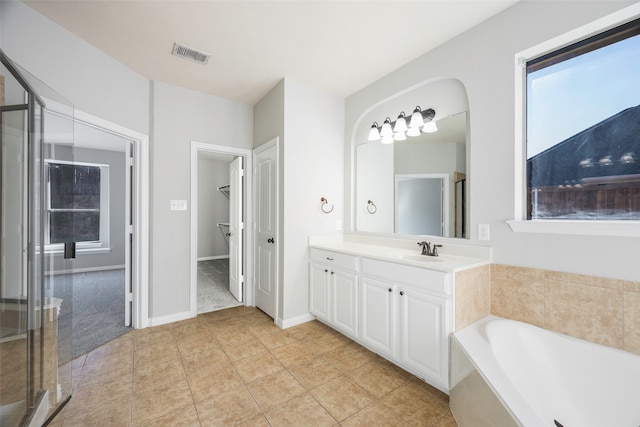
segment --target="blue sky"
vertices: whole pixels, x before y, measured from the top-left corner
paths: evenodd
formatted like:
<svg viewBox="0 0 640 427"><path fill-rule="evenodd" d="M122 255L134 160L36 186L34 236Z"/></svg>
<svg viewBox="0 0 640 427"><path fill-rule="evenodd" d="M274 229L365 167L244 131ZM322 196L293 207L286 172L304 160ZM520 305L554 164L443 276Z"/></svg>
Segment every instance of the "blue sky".
<svg viewBox="0 0 640 427"><path fill-rule="evenodd" d="M601 121L623 110L640 104L640 34L617 43L529 74L527 81L527 159L532 156Z"/></svg>

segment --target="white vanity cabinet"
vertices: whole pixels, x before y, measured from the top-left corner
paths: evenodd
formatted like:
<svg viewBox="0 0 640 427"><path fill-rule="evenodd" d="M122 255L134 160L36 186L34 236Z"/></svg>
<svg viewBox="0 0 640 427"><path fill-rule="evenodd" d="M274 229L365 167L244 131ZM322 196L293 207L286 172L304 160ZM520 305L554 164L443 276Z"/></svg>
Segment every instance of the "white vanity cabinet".
<svg viewBox="0 0 640 427"><path fill-rule="evenodd" d="M363 344L444 390L448 390L448 335L452 330L452 273L437 271L366 258L362 258L360 276L361 288L360 311L361 315L360 340Z"/></svg>
<svg viewBox="0 0 640 427"><path fill-rule="evenodd" d="M358 281L357 277L358 263L358 257L350 255L315 249L311 249L310 256L310 312L318 318L351 338L357 339L358 332Z"/></svg>
<svg viewBox="0 0 640 427"><path fill-rule="evenodd" d="M448 391L448 336L453 326L453 273L316 248L310 248L310 312L320 320L355 340L364 346L411 372L444 391Z"/></svg>

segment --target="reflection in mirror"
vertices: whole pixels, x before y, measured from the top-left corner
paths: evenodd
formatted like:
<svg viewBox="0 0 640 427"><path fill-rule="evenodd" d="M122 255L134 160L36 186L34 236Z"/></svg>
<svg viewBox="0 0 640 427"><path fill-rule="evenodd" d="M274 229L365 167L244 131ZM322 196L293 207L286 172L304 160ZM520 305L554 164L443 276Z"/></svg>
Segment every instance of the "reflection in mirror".
<svg viewBox="0 0 640 427"><path fill-rule="evenodd" d="M467 147L467 113L463 112L437 120L438 132L428 133L391 144L382 144L377 140L356 146L356 231L383 233L393 233L467 238L465 219ZM372 213L370 200L378 208Z"/></svg>

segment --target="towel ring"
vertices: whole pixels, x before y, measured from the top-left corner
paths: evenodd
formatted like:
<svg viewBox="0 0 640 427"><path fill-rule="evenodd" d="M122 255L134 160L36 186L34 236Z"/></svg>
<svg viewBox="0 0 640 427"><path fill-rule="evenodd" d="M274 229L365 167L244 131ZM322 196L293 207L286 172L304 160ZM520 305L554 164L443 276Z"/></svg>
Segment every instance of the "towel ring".
<svg viewBox="0 0 640 427"><path fill-rule="evenodd" d="M377 211L377 206L371 201L373 200L368 200L367 205L367 210L369 214L375 214Z"/></svg>
<svg viewBox="0 0 640 427"><path fill-rule="evenodd" d="M328 214L332 212L334 208L334 205L332 204L330 209L329 210L325 210L325 206L328 205L328 202L326 198L322 197L321 199L322 205L321 203L321 208L322 212Z"/></svg>

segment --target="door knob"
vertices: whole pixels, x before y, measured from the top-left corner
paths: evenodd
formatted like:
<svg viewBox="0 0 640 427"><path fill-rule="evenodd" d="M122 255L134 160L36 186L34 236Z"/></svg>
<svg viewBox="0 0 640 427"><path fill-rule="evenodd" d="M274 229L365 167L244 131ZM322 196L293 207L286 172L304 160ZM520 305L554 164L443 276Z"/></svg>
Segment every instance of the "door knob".
<svg viewBox="0 0 640 427"><path fill-rule="evenodd" d="M231 237L231 233L227 232L226 234L225 232L225 236L229 237L230 235Z"/></svg>
<svg viewBox="0 0 640 427"><path fill-rule="evenodd" d="M273 244L274 242L274 238L270 238L266 241L269 243Z"/></svg>
<svg viewBox="0 0 640 427"><path fill-rule="evenodd" d="M401 296L405 294L404 293L403 291L400 291L400 294Z"/></svg>
<svg viewBox="0 0 640 427"><path fill-rule="evenodd" d="M388 291L390 294L392 292L392 288L389 288Z"/></svg>

